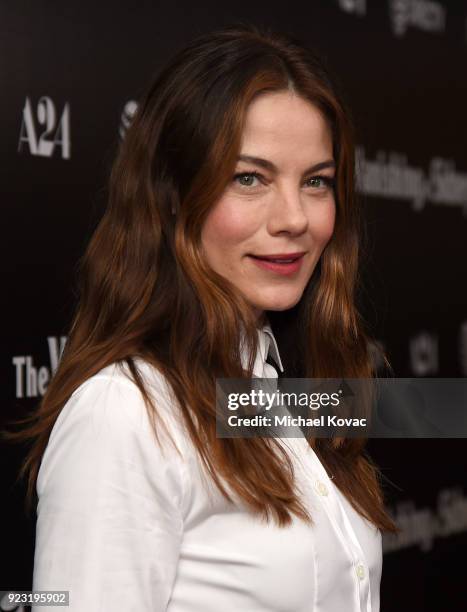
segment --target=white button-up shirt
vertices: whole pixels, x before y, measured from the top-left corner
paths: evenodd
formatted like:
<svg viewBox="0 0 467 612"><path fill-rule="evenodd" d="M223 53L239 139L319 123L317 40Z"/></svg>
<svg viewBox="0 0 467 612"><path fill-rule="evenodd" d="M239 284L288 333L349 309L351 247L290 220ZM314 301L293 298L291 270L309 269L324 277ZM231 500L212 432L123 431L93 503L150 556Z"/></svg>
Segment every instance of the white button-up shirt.
<svg viewBox="0 0 467 612"><path fill-rule="evenodd" d="M177 452L162 433L160 446L155 441L141 394L115 363L85 381L71 396L56 421L44 455L37 482L38 502L33 590L69 590L71 612L239 612L378 612L382 557L381 532L356 512L342 495L304 438L284 439L295 463L297 484L314 521L312 526L293 515L292 524L284 528L262 522L241 503L229 504L201 469L200 461L173 409L175 400L163 376L146 362L138 361L159 410L181 453ZM259 347L252 374L261 377L277 377L276 370L264 362L269 351L281 370L282 364L270 326L259 329ZM33 607L33 612L44 612L48 607Z"/></svg>

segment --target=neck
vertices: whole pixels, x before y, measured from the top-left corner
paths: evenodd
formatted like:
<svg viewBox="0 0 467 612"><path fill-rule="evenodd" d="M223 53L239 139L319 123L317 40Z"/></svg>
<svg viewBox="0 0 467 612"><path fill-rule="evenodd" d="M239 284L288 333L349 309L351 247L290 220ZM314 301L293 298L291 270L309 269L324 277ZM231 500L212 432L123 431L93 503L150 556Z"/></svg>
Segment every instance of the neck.
<svg viewBox="0 0 467 612"><path fill-rule="evenodd" d="M257 316L257 327L260 328L266 323L266 316L265 311L258 311Z"/></svg>

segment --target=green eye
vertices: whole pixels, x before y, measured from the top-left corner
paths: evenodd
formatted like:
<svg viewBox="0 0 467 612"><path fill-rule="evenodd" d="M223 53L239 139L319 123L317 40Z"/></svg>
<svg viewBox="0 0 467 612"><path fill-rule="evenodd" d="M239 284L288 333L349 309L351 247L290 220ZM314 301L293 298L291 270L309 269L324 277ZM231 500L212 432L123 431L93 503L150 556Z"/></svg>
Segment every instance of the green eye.
<svg viewBox="0 0 467 612"><path fill-rule="evenodd" d="M238 185L239 184L244 187L247 187L256 186L252 184L252 180L257 179L259 179L260 175L258 173L254 172L245 172L243 173L238 173L234 175L233 180L234 182L238 181ZM246 182L244 182L244 179L246 179Z"/></svg>
<svg viewBox="0 0 467 612"><path fill-rule="evenodd" d="M328 188L333 189L335 185L335 179L332 177L325 176L321 175L317 175L317 176L310 177L307 182L309 183L311 181L315 181L315 184L309 186L311 186L317 188L323 187L324 186ZM318 181L322 184L316 184L316 181Z"/></svg>

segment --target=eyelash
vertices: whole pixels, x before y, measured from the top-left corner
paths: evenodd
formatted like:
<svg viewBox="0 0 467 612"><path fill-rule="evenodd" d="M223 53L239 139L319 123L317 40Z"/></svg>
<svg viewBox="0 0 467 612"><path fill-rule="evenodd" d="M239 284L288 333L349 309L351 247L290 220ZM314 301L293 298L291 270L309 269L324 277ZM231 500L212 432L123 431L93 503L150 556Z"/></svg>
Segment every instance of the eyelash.
<svg viewBox="0 0 467 612"><path fill-rule="evenodd" d="M335 178L323 175L315 175L308 178L307 181L314 179L319 179L330 189L334 189L335 185ZM260 180L264 178L261 174L255 171L248 172L236 173L233 177L233 181L236 181L238 178L248 176L253 176ZM240 185L241 187L248 188L252 186Z"/></svg>

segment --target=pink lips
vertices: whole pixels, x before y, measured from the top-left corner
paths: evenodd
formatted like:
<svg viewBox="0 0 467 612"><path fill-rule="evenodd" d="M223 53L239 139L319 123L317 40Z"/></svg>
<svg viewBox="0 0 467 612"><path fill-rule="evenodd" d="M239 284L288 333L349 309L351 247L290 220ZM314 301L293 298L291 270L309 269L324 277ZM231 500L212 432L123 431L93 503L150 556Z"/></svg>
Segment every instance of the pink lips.
<svg viewBox="0 0 467 612"><path fill-rule="evenodd" d="M297 272L302 265L304 252L299 253L281 254L267 256L261 256L261 258L249 254L250 259L259 267L282 275L291 275ZM290 262L280 262L279 259L294 259Z"/></svg>

